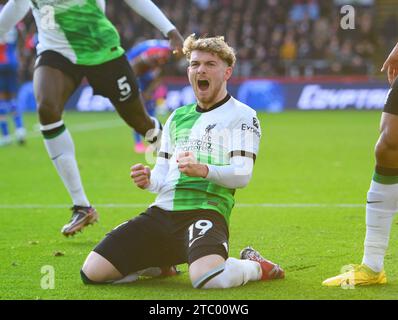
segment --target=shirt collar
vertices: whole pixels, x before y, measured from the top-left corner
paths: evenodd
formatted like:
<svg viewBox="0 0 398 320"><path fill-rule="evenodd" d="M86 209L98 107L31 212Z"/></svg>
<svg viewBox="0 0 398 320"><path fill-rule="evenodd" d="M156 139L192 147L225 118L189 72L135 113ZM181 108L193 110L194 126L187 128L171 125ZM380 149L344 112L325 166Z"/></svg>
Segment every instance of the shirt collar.
<svg viewBox="0 0 398 320"><path fill-rule="evenodd" d="M231 97L232 96L228 93L227 93L226 97L212 106L208 109L204 109L199 106L199 104L196 105L196 111L200 113L205 113L213 110L221 106L227 102Z"/></svg>

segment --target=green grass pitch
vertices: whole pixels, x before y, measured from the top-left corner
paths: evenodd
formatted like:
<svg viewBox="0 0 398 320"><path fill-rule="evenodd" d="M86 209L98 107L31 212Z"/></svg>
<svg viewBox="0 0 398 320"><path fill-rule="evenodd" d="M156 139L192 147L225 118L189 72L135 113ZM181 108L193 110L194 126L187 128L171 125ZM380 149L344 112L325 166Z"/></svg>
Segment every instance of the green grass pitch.
<svg viewBox="0 0 398 320"><path fill-rule="evenodd" d="M86 286L80 281L79 271L88 253L113 227L138 214L154 199L153 195L135 188L128 177L131 164L144 161L144 157L133 152L133 145L130 131L114 113L66 113L66 123L74 138L81 174L87 194L100 213L100 222L72 238L64 238L59 230L70 219L70 200L47 155L37 127L36 114L26 114L26 122L29 133L27 146L21 147L14 145L0 149L0 299L239 299L396 299L398 288L398 227L396 218L392 227L390 244L385 261L388 283L384 286L349 289L321 287L322 280L338 273L343 265L361 262L365 229L365 199L374 167L373 148L378 136L379 112L334 111L330 112L288 112L277 114L259 114L263 131L261 149L256 164L253 179L247 188L237 192L237 204L232 213L230 235L230 255L236 257L244 246L251 245L268 258L280 264L287 272L284 280L250 283L246 286L227 290L196 290L191 287L186 265L180 267L182 274L178 277L159 279L147 279L127 285ZM55 288L46 290L41 288L43 266L53 266L55 273ZM55 256L54 252L62 252L63 256Z"/></svg>

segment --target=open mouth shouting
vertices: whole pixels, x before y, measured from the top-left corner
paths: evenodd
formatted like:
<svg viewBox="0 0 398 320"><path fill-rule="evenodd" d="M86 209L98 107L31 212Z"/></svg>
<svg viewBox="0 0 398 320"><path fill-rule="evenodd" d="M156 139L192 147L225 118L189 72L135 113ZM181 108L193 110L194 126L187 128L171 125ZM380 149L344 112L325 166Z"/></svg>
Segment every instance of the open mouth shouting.
<svg viewBox="0 0 398 320"><path fill-rule="evenodd" d="M206 91L209 87L210 85L208 80L201 79L203 80L198 80L197 82L197 86L200 92L201 91Z"/></svg>

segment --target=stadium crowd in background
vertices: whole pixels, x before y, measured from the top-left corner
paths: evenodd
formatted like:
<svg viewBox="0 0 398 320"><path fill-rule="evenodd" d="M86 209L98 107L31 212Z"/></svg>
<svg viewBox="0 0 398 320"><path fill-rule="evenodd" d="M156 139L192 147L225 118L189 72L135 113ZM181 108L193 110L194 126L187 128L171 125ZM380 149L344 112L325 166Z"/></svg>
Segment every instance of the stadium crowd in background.
<svg viewBox="0 0 398 320"><path fill-rule="evenodd" d="M373 6L355 6L356 30L341 30L340 25L340 6L336 6L333 1L305 0L181 0L171 1L155 0L154 2L168 15L184 36L194 33L207 36L224 35L229 44L237 48L238 64L235 71L236 76L246 77L283 76L310 76L322 74L370 74L375 71L373 64L375 49L380 45L386 45L389 49L391 41L396 39L397 31L389 26L398 24L394 14L379 28L387 32L379 32L375 26L375 15ZM116 26L122 37L122 45L126 49L145 39L161 39L162 35L143 19L127 10L123 1L107 1L107 15ZM33 67L35 29L32 17L26 16L24 28L26 34L25 47L22 53L22 80L29 80ZM179 66L171 63L164 71L169 75L185 75L185 66Z"/></svg>

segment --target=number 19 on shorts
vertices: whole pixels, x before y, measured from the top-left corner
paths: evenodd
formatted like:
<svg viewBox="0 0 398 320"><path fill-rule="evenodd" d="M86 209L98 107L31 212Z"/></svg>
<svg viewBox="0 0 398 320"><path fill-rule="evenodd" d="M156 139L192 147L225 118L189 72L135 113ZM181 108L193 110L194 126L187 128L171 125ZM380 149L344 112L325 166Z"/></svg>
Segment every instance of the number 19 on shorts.
<svg viewBox="0 0 398 320"><path fill-rule="evenodd" d="M197 240L201 238L213 227L213 223L211 221L207 220L198 220L197 222L189 226L189 247L191 247L193 243Z"/></svg>

